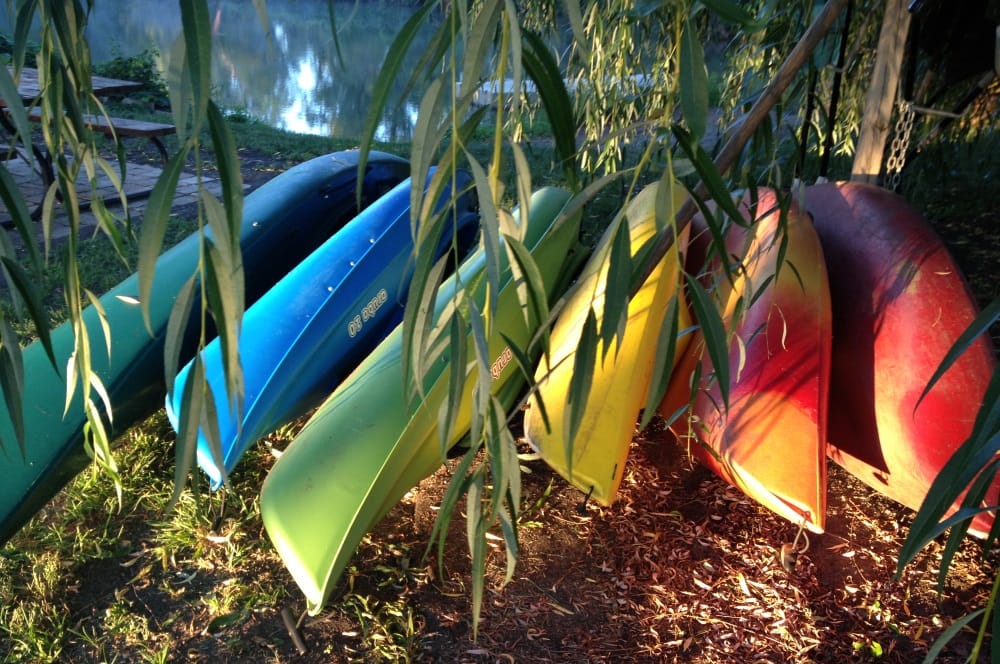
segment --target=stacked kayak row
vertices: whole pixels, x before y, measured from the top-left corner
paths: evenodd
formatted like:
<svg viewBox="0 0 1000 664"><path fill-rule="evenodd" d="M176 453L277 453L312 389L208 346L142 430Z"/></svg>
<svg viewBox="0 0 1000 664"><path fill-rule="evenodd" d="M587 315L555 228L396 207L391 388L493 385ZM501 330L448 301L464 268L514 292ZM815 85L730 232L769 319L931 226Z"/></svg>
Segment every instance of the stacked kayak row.
<svg viewBox="0 0 1000 664"><path fill-rule="evenodd" d="M63 400L52 396L66 394L65 372L75 350L74 332L67 323L51 331L53 362L39 341L23 349L24 389L24 454L17 449L14 425L5 408L0 416L0 439L5 445L0 459L0 543L6 541L91 461L84 445L85 416L79 389L75 400L64 409ZM345 150L304 162L273 179L245 197L240 235L248 306L261 297L285 274L358 213L358 152ZM167 390L163 378L163 350L169 316L179 292L197 271L202 238L196 233L164 253L156 263L149 306L149 328L137 303L138 277L133 274L99 299L113 346L108 353L99 340L91 353L92 367L105 386L114 412L102 412L109 438L117 436L161 407ZM369 158L360 188L362 208L376 200L408 176L409 162L394 156L376 152ZM91 306L82 314L91 340L104 339L104 332L97 308ZM193 356L199 332L196 317L191 317L184 333L185 344L180 357L185 361Z"/></svg>
<svg viewBox="0 0 1000 664"><path fill-rule="evenodd" d="M509 413L532 377L521 370L525 359L536 367L524 425L526 439L557 472L598 502L609 505L617 492L639 415L670 375L659 409L681 442L708 467L774 512L817 533L825 529L827 457L902 504L917 509L936 474L969 433L995 363L988 341L979 339L918 404L917 400L935 368L977 312L963 278L940 241L902 199L876 188L858 184L817 185L792 198L763 189L740 201L745 221L727 228L724 258L706 250L706 223L697 219L679 234L671 226L684 189L646 188L616 217L589 257L579 244L580 213L569 192L548 187L533 193L526 214L511 213L517 237L500 236L500 273L489 275L470 177L461 173L435 203L448 216L441 235L413 242L406 161L373 153L362 183L362 211L356 207L357 155L347 151L295 167L246 197L242 243L248 305L240 339L244 390L228 394L222 349L215 340L181 371L169 391L160 378L166 322L179 289L195 273L201 238L193 235L158 261L150 312L155 335L148 337L140 308L125 302L138 290L135 276L102 297L115 344L109 361L96 367L116 407L113 434L122 432L164 402L173 427L184 431L194 361L201 364L214 405L198 424L197 460L215 488L224 484L247 448L266 434L319 405L268 475L261 490L261 513L269 537L304 594L311 614L321 610L362 538L417 482L433 473L472 428L473 412ZM44 393L64 391L63 378L37 344L26 348L28 453L1 456L0 541L6 540L87 462L82 441L83 422L61 417ZM429 356L416 395L408 385L401 319L416 260L450 260L450 271L429 306ZM635 271L656 238L673 232L674 246L649 273L615 323L603 326L604 301L621 298L630 284L611 283L607 276L625 260ZM550 307L563 297L569 276L580 275L552 327L548 354L539 349L547 308L522 305L521 268L507 261L530 253ZM477 374L467 350L485 343L492 370L488 395L476 391ZM485 340L448 322L455 316L481 316L492 311ZM73 350L72 329L54 330L57 367L64 366ZM690 311L715 305L721 328L701 329ZM581 347L582 329L615 329L594 348ZM710 360L705 336L724 340L729 356ZM0 417L0 438L12 440L12 423ZM972 532L988 532L992 517L979 516ZM589 387L586 401L573 402L581 381ZM459 381L458 402L448 402L453 381ZM444 409L456 416L441 430ZM488 281L500 289L487 298ZM195 355L193 337L184 358ZM90 311L87 326L100 324Z"/></svg>
<svg viewBox="0 0 1000 664"><path fill-rule="evenodd" d="M714 298L729 353L719 366L708 357L702 328L696 326L688 341L678 338L676 348L683 348L659 409L680 443L714 472L793 524L821 533L825 527L827 456L884 495L917 510L939 470L969 435L996 363L989 340L979 337L922 399L920 394L951 347L976 316L978 310L962 275L937 235L900 197L870 185L845 183L814 185L790 198L765 189L742 201L745 223L731 226L724 238L728 262L694 247L707 227L696 218L686 268ZM572 445L576 467L569 472L568 441L556 435L567 389L553 389L551 378L540 383L548 427L540 425L541 413L530 409L526 417L526 434L544 456L580 489L605 503L613 499L613 477L636 421L634 408L595 406L595 417ZM623 352L595 368L594 387L600 386L599 377L631 372L647 387L644 374L634 369L639 353ZM974 518L970 532L985 537L994 519L989 511ZM984 504L995 505L1000 497L1000 483L993 481ZM593 453L604 477L583 471Z"/></svg>

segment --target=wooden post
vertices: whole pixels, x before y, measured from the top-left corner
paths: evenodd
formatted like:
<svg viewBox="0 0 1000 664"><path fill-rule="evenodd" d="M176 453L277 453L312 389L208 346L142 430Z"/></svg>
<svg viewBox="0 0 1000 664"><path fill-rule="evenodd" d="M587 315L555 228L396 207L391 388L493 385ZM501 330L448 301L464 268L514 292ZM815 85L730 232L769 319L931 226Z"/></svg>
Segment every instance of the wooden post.
<svg viewBox="0 0 1000 664"><path fill-rule="evenodd" d="M876 59L869 88L866 97L851 180L876 184L881 171L886 141L888 136L894 103L896 99L910 20L910 14L907 8L907 0L887 0L877 50Z"/></svg>

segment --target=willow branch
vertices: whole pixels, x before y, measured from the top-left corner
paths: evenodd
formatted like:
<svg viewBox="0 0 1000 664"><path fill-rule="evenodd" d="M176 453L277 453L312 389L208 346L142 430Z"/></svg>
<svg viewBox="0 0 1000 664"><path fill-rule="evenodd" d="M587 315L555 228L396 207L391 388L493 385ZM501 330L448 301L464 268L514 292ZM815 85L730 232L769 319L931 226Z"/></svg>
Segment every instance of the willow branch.
<svg viewBox="0 0 1000 664"><path fill-rule="evenodd" d="M713 163L715 168L723 175L733 166L749 139L777 102L827 33L840 13L847 4L848 0L829 0L803 36L789 54L774 78L746 115L731 132L731 136ZM635 289L634 295L666 254L674 242L674 231L662 234L654 247L651 256ZM675 216L677 233L685 229L699 209L692 195L688 197ZM699 184L693 195L703 200L708 196L704 184Z"/></svg>

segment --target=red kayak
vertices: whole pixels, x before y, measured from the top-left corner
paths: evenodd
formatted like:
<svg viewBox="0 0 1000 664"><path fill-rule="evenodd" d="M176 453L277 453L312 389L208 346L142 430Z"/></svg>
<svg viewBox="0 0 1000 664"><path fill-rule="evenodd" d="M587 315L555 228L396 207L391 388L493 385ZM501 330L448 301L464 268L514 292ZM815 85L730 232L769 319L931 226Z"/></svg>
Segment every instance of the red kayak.
<svg viewBox="0 0 1000 664"><path fill-rule="evenodd" d="M996 362L989 340L981 336L944 375L918 407L917 400L946 353L979 312L966 281L937 235L901 197L879 188L857 183L828 184L807 187L804 204L812 215L821 240L829 271L834 320L834 338L829 417L829 455L834 461L883 494L911 508L918 509L937 473L970 433ZM983 537L993 520L986 514L976 518L971 531ZM996 481L989 491L990 504L996 504L998 488Z"/></svg>

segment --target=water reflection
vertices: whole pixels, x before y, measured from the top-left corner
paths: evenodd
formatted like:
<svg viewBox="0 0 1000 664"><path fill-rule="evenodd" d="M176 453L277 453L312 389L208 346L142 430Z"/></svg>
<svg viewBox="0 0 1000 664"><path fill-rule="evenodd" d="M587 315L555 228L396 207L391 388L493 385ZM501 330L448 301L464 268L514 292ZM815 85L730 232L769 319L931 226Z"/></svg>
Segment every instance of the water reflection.
<svg viewBox="0 0 1000 664"><path fill-rule="evenodd" d="M351 139L360 137L379 69L393 39L415 8L398 1L333 2L339 35L336 42L330 29L329 4L326 0L266 0L270 31L266 32L252 4L243 0L218 0L210 3L213 32L213 96L223 108L244 110L251 116L276 127L293 131ZM95 63L120 55L130 55L151 47L160 53L158 65L163 72L170 66L170 55L182 29L178 5L157 0L96 0L87 32ZM417 91L383 117L376 137L393 142L411 138L417 111ZM411 52L419 54L431 36L429 30L418 37ZM394 100L402 92L408 72L405 67ZM337 58L337 40L343 59Z"/></svg>

